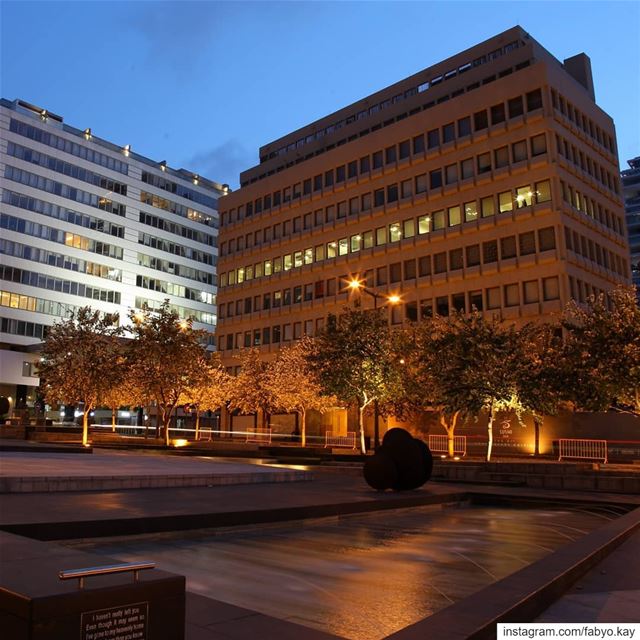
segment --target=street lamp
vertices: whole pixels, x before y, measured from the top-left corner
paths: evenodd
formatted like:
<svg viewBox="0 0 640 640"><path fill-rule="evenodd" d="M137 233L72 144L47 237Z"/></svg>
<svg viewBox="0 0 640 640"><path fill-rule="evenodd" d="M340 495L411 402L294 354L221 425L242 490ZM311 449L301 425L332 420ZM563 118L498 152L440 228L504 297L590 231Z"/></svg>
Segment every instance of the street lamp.
<svg viewBox="0 0 640 640"><path fill-rule="evenodd" d="M374 301L374 310L378 310L378 299L385 299L385 304L394 305L401 303L402 301L401 297L397 294L392 294L388 296L385 296L371 290L361 281L353 277L348 283L348 287L353 291L363 292L366 293L372 297ZM378 448L380 444L379 433L379 411L378 400L374 398L374 448Z"/></svg>

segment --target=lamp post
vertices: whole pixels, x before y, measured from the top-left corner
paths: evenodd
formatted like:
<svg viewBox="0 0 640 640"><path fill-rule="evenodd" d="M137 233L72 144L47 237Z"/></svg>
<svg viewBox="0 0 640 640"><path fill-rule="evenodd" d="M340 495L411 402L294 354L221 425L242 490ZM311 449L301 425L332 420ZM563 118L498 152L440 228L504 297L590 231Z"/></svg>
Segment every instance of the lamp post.
<svg viewBox="0 0 640 640"><path fill-rule="evenodd" d="M384 299L385 301L383 307L387 305L395 305L401 302L400 296L396 294L385 296L369 289L363 282L354 278L349 281L348 286L352 291L364 292L371 296L374 301L374 310L378 310L378 299ZM379 431L379 407L377 397L374 401L374 448L378 448L380 444Z"/></svg>

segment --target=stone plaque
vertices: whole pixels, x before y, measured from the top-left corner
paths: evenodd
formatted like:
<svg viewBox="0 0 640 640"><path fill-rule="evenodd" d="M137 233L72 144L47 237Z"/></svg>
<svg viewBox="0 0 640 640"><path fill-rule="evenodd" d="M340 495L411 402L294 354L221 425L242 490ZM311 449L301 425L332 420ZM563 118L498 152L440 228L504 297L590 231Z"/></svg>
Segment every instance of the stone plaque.
<svg viewBox="0 0 640 640"><path fill-rule="evenodd" d="M129 604L116 607L81 613L81 640L148 640L148 602L141 603Z"/></svg>

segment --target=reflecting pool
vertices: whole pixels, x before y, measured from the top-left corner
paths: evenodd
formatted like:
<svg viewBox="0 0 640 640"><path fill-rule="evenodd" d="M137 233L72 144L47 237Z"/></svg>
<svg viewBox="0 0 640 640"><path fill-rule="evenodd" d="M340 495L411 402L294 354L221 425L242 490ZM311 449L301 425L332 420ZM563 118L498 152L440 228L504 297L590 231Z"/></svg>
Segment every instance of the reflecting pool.
<svg viewBox="0 0 640 640"><path fill-rule="evenodd" d="M104 540L66 541L69 546L127 561L154 560L160 568L185 575L189 591L355 640L377 640L435 612L524 567L619 515L613 509L592 507L522 508L460 504L412 508L352 516L255 527L192 531Z"/></svg>

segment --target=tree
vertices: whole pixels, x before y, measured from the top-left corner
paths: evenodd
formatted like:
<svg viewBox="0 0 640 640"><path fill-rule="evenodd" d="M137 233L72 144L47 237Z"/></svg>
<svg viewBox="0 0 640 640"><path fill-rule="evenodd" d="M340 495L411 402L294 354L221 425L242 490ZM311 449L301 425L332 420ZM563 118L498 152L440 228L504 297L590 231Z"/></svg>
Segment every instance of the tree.
<svg viewBox="0 0 640 640"><path fill-rule="evenodd" d="M190 386L185 389L180 400L180 404L190 404L195 415L195 439L198 440L199 434L200 415L202 411L215 411L221 407L229 397L230 389L230 376L221 365L219 353L207 354L202 353L198 365L201 374Z"/></svg>
<svg viewBox="0 0 640 640"><path fill-rule="evenodd" d="M606 293L589 299L586 304L570 302L563 316L562 324L565 330L565 346L564 353L567 365L566 398L574 403L578 409L592 411L605 411L614 405L626 407L633 415L640 415L640 310L636 301L634 288L621 286Z"/></svg>
<svg viewBox="0 0 640 640"><path fill-rule="evenodd" d="M515 372L519 357L517 333L513 327L503 327L498 317L487 321L479 311L468 315L456 312L448 317L437 316L419 328L418 334L417 355L420 373L425 392L441 416L441 422L447 433L451 453L455 428L460 417L466 415L476 415L483 411L487 413L487 426L488 442L486 460L491 460L493 440L493 424L496 412L514 407L516 395Z"/></svg>
<svg viewBox="0 0 640 640"><path fill-rule="evenodd" d="M519 336L521 355L518 364L515 368L516 380L516 394L519 408L532 414L534 426L534 455L539 455L539 442L540 432L545 416L557 414L565 383L562 341L557 326L546 324L527 324L520 329Z"/></svg>
<svg viewBox="0 0 640 640"><path fill-rule="evenodd" d="M246 415L261 413L262 429L265 432L268 428L268 416L278 410L278 403L270 379L272 368L270 364L262 360L258 349L246 349L240 353L240 372L231 381L229 399L229 409L237 410Z"/></svg>
<svg viewBox="0 0 640 640"><path fill-rule="evenodd" d="M267 385L280 408L288 413L295 412L300 416L300 431L302 447L306 447L306 415L309 410L315 410L323 413L336 405L336 398L325 394L317 372L313 367L312 360L316 347L315 342L310 337L305 336L294 344L280 349L276 359L273 363L270 374L267 378Z"/></svg>
<svg viewBox="0 0 640 640"><path fill-rule="evenodd" d="M349 308L338 317L329 314L326 328L316 338L316 348L310 359L313 367L317 370L320 382L327 395L334 395L341 400L357 407L361 452L366 454L366 447L364 431L364 411L376 400L383 403L390 398L401 376L399 360L394 352L392 339L387 323L380 310L365 311Z"/></svg>
<svg viewBox="0 0 640 640"><path fill-rule="evenodd" d="M114 377L111 388L106 392L102 398L102 403L111 410L112 432L116 431L117 412L120 407L125 406L138 406L144 403L144 399L142 391L134 379L130 366L130 362L127 356L127 348L122 346L116 356L113 373Z"/></svg>
<svg viewBox="0 0 640 640"><path fill-rule="evenodd" d="M68 319L52 326L44 343L41 359L38 369L40 377L44 382L44 393L48 403L62 402L68 404L82 403L83 418L82 445L88 445L88 419L91 411L104 402L106 395L117 382L118 372L117 361L119 349L118 339L123 330L118 324L118 314L103 314L88 307L82 307Z"/></svg>
<svg viewBox="0 0 640 640"><path fill-rule="evenodd" d="M134 338L129 351L130 365L133 376L147 399L155 401L161 421L166 446L170 445L170 424L176 408L184 394L186 389L195 385L201 375L200 362L205 349L204 342L208 332L193 328L191 319L181 320L176 312L171 310L169 300L165 300L158 310L151 310L145 307L141 312L130 312L132 324L129 329Z"/></svg>

